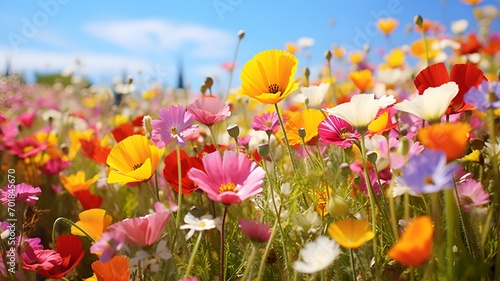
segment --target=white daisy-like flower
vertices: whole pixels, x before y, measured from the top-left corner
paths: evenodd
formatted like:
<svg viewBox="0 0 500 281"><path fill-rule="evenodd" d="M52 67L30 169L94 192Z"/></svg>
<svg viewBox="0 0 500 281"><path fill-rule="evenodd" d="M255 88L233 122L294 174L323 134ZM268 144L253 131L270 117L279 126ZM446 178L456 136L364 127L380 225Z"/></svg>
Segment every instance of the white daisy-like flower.
<svg viewBox="0 0 500 281"><path fill-rule="evenodd" d="M195 231L202 231L211 229L215 228L219 225L221 224L219 218L212 219L212 216L208 214L204 215L199 218L198 218L194 216L190 213L188 212L184 218L185 225L180 226L180 229L190 229L188 233L187 233L185 237L186 239L187 240L193 236Z"/></svg>
<svg viewBox="0 0 500 281"><path fill-rule="evenodd" d="M340 252L340 247L338 243L331 239L326 236L320 236L314 241L306 243L300 251L300 255L301 259L294 262L293 266L296 271L309 274L318 272L326 268L332 264L335 259L339 256Z"/></svg>
<svg viewBox="0 0 500 281"><path fill-rule="evenodd" d="M411 101L405 100L395 105L394 108L398 110L412 114L431 123L439 121L444 113L445 113L450 103L457 94L459 90L458 85L454 82L449 82L437 87L430 87L425 90L423 94L415 97Z"/></svg>
<svg viewBox="0 0 500 281"><path fill-rule="evenodd" d="M308 106L311 108L319 108L322 104L330 88L330 83L322 83L319 85L314 85L307 87L301 87L299 90L300 93L295 96L293 100L298 103L304 103L308 100Z"/></svg>
<svg viewBox="0 0 500 281"><path fill-rule="evenodd" d="M315 44L315 40L313 38L307 37L302 37L297 40L297 44L302 48L307 48L311 47Z"/></svg>
<svg viewBox="0 0 500 281"><path fill-rule="evenodd" d="M451 24L451 31L455 34L463 34L467 28L469 23L468 22L466 19L458 19L460 20L452 21Z"/></svg>
<svg viewBox="0 0 500 281"><path fill-rule="evenodd" d="M366 129L369 124L375 119L376 115L379 110L396 103L394 96L384 96L378 99L375 98L375 94L357 94L352 97L350 101L325 110L328 113L342 118L359 130L362 129Z"/></svg>

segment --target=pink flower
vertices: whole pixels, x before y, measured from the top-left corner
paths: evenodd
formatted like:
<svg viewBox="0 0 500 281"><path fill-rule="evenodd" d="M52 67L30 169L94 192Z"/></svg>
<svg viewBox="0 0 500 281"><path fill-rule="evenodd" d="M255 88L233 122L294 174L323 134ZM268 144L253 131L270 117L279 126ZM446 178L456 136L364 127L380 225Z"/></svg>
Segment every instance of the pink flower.
<svg viewBox="0 0 500 281"><path fill-rule="evenodd" d="M35 112L27 112L22 114L18 117L18 121L23 125L27 127L29 127L32 125L35 118L36 114Z"/></svg>
<svg viewBox="0 0 500 281"><path fill-rule="evenodd" d="M28 204L32 205L36 204L37 200L40 198L36 197L42 193L41 189L38 187L35 188L31 186L24 183L16 184L13 189L7 185L4 189L0 191L2 197L0 200L2 204L6 204L8 201L13 199L18 202L25 202Z"/></svg>
<svg viewBox="0 0 500 281"><path fill-rule="evenodd" d="M355 129L355 128L342 118L332 115L330 115L321 122L318 127L318 132L320 136L320 140L325 143L334 144L332 145L338 146L344 149L351 147L354 141L360 140L360 135Z"/></svg>
<svg viewBox="0 0 500 281"><path fill-rule="evenodd" d="M24 249L21 255L22 261L22 268L31 271L35 271L39 269L48 270L52 269L53 267L62 263L62 259L59 253L53 250L35 250L29 246L24 248Z"/></svg>
<svg viewBox="0 0 500 281"><path fill-rule="evenodd" d="M269 134L273 133L274 134L280 129L279 124L279 119L275 111L271 112L267 112L257 116L254 116L252 126L251 124L252 129L256 130L257 131L264 131Z"/></svg>
<svg viewBox="0 0 500 281"><path fill-rule="evenodd" d="M127 242L142 247L151 245L156 242L165 228L171 214L169 211L163 211L154 213L145 216L128 219L113 224L108 227L109 230L117 232L122 232Z"/></svg>
<svg viewBox="0 0 500 281"><path fill-rule="evenodd" d="M40 169L44 174L50 175L54 175L58 174L65 169L71 165L71 161L64 160L61 158L54 158L56 159L51 159L46 162Z"/></svg>
<svg viewBox="0 0 500 281"><path fill-rule="evenodd" d="M231 62L222 62L221 64L222 68L230 72L231 70L232 72L236 64Z"/></svg>
<svg viewBox="0 0 500 281"><path fill-rule="evenodd" d="M193 114L195 120L207 126L211 126L226 119L231 114L229 106L223 101L216 97L199 97L194 102L187 106L187 111Z"/></svg>
<svg viewBox="0 0 500 281"><path fill-rule="evenodd" d="M125 243L125 237L123 231L114 231L110 232L104 232L99 240L96 241L90 248L90 252L94 254L101 253L99 260L104 263L108 261L115 256L116 253L122 249Z"/></svg>
<svg viewBox="0 0 500 281"><path fill-rule="evenodd" d="M205 155L202 160L206 171L193 168L188 172L188 176L197 184L201 190L205 191L210 199L227 205L239 203L252 196L261 192L263 180L265 176L264 170L255 163L247 158L245 154L233 151L225 151L223 158L219 152L213 152Z"/></svg>
<svg viewBox="0 0 500 281"><path fill-rule="evenodd" d="M16 141L11 148L11 153L19 157L20 158L27 158L33 156L46 149L47 147L47 143L43 142L43 143L38 141L33 137L28 137L20 141Z"/></svg>
<svg viewBox="0 0 500 281"><path fill-rule="evenodd" d="M171 105L167 108L160 108L159 115L160 120L151 120L152 129L152 141L160 148L162 148L169 144L172 140L176 139L179 145L184 146L185 144L184 133L197 129L197 125L192 125L194 121L194 116L190 112L186 112L183 105Z"/></svg>
<svg viewBox="0 0 500 281"><path fill-rule="evenodd" d="M490 201L489 197L489 193L485 192L481 183L474 180L474 179L470 179L458 184L457 188L459 199L460 204L464 210L464 211L469 212L474 208L484 204L488 204Z"/></svg>
<svg viewBox="0 0 500 281"><path fill-rule="evenodd" d="M413 155L418 155L423 151L424 147L418 142L416 142L409 138L407 139L409 148L407 152L406 151L404 156L399 149L400 143L400 139L393 137L389 137L389 150L387 141L380 141L378 149L382 157L386 158L389 154L389 164L392 169L401 169L408 161Z"/></svg>
<svg viewBox="0 0 500 281"><path fill-rule="evenodd" d="M245 235L249 237L251 241L258 242L267 242L269 239L271 235L271 230L269 226L265 224L258 221L252 220L248 220L241 218L237 221L239 222L238 228L239 227Z"/></svg>

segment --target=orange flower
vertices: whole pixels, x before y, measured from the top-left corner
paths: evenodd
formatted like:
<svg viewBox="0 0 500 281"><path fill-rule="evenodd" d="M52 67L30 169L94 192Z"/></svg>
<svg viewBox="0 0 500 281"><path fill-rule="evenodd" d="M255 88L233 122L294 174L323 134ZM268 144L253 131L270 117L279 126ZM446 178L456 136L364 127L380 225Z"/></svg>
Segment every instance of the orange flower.
<svg viewBox="0 0 500 281"><path fill-rule="evenodd" d="M391 116L391 110L390 108L386 108L384 109L379 111L378 115L374 121L373 122L369 124L368 128L369 132L368 131L368 136L376 135L379 134L379 135L389 131L397 127L397 123L394 123L392 119L392 115L394 115L394 112Z"/></svg>
<svg viewBox="0 0 500 281"><path fill-rule="evenodd" d="M349 58L351 62L351 63L356 64L356 65L360 63L364 60L365 56L364 52L358 51L354 51L349 54Z"/></svg>
<svg viewBox="0 0 500 281"><path fill-rule="evenodd" d="M471 129L470 125L465 123L451 123L439 124L440 123L418 130L418 140L427 148L433 150L440 150L446 153L448 162L457 159L463 156L468 142L468 134Z"/></svg>
<svg viewBox="0 0 500 281"><path fill-rule="evenodd" d="M423 28L424 32L426 32L432 27L433 23L431 21L427 20L423 20L422 24L422 28L418 25L416 25L417 32L418 30L420 33Z"/></svg>
<svg viewBox="0 0 500 281"><path fill-rule="evenodd" d="M367 90L372 88L374 79L370 70L366 69L364 69L364 70L351 72L349 75L350 80L354 83L357 88L363 93Z"/></svg>
<svg viewBox="0 0 500 281"><path fill-rule="evenodd" d="M341 60L344 56L346 52L345 48L339 47L341 46L337 46L333 48L333 53L335 57L339 60Z"/></svg>
<svg viewBox="0 0 500 281"><path fill-rule="evenodd" d="M81 147L83 151L82 155L83 155L89 158L95 162L104 165L106 165L106 161L109 154L111 150L111 146L103 145L96 136L93 135L90 140L82 139L80 139Z"/></svg>
<svg viewBox="0 0 500 281"><path fill-rule="evenodd" d="M429 259L432 249L433 227L431 218L428 216L421 216L414 219L412 223L401 236L399 240L395 243L387 253L389 257L407 266L418 266L424 263Z"/></svg>
<svg viewBox="0 0 500 281"><path fill-rule="evenodd" d="M316 194L316 212L321 216L325 216L329 213L328 208L328 200L332 193L332 189L330 187L326 188L328 189L328 195L325 189L325 186L321 185L318 190Z"/></svg>
<svg viewBox="0 0 500 281"><path fill-rule="evenodd" d="M286 42L285 46L285 50L290 53L293 54L298 53L296 52L300 49L299 48L296 43L290 42Z"/></svg>
<svg viewBox="0 0 500 281"><path fill-rule="evenodd" d="M377 26L381 32L385 35L390 35L397 26L398 26L399 22L397 19L393 18L381 18L377 20Z"/></svg>
<svg viewBox="0 0 500 281"><path fill-rule="evenodd" d="M98 260L92 263L91 267L97 277L101 281L128 281L130 277L129 266L129 261L127 257L123 256L114 256L112 259L104 263Z"/></svg>
<svg viewBox="0 0 500 281"><path fill-rule="evenodd" d="M424 40L420 40L415 42L411 45L410 49L413 55L420 58L425 60L426 58L426 49ZM435 57L441 53L441 50L432 48L432 46L436 45L438 41L436 39L432 38L427 38L428 54L430 60L434 59Z"/></svg>
<svg viewBox="0 0 500 281"><path fill-rule="evenodd" d="M81 212L79 215L80 221L76 222L75 224L86 232L90 236L96 241L100 238L102 234L112 222L112 217L106 214L106 210L102 209L91 209ZM83 232L74 226L71 226L71 234L78 236L86 236Z"/></svg>
<svg viewBox="0 0 500 281"><path fill-rule="evenodd" d="M315 145L319 138L318 127L321 122L325 119L325 116L321 110L313 109L308 109L295 114L287 120L285 125L285 129L287 133L290 146L296 146L302 144L302 138L300 135L299 131L302 127L305 131L304 141L306 145ZM283 134L278 133L279 137Z"/></svg>
<svg viewBox="0 0 500 281"><path fill-rule="evenodd" d="M92 178L86 181L85 178L85 172L83 171L78 171L77 173L69 176L66 176L62 174L60 176L60 180L63 185L68 192L73 196L75 196L75 192L84 190L88 190L90 186L98 180L99 176L98 174L96 175Z"/></svg>
<svg viewBox="0 0 500 281"><path fill-rule="evenodd" d="M368 221L364 220L348 219L340 221L329 224L331 225L328 228L328 232L330 236L334 239L342 246L346 248L353 249L359 248L362 244L374 238L375 233L370 230L370 225Z"/></svg>
<svg viewBox="0 0 500 281"><path fill-rule="evenodd" d="M462 0L461 2L465 4L474 5L476 5L482 2L484 0Z"/></svg>

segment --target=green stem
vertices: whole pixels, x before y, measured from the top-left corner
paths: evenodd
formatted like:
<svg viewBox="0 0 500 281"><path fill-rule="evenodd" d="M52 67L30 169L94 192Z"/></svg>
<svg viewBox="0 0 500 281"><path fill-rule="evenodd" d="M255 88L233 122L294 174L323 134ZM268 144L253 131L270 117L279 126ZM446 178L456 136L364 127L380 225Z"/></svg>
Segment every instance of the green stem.
<svg viewBox="0 0 500 281"><path fill-rule="evenodd" d="M500 182L500 179L498 167L498 157L496 149L497 141L495 126L495 116L493 108L489 108L487 114L488 112L489 131L489 135L491 143L492 151L491 156L490 154L491 167L493 174L493 182L498 183ZM497 192L493 192L494 199L496 203L496 213L497 219L500 215L500 197ZM500 229L496 227L496 236L497 250L500 246ZM500 269L500 254L496 254L495 268ZM495 280L500 280L500 270L495 270Z"/></svg>
<svg viewBox="0 0 500 281"><path fill-rule="evenodd" d="M247 264L247 268L246 266L245 270L243 274L243 277L239 280L244 281L246 280L251 268L252 268L253 262L254 259L257 251L257 247L256 246L252 244L252 250L249 258Z"/></svg>
<svg viewBox="0 0 500 281"><path fill-rule="evenodd" d="M275 233L276 227L278 223L278 219L277 218L273 226L270 237L267 243L264 254L259 267L258 275L256 279L257 280L262 280L263 270L264 272L264 266L266 262L267 257L269 253L272 243Z"/></svg>
<svg viewBox="0 0 500 281"><path fill-rule="evenodd" d="M225 222L229 205L224 205L224 211L222 221L220 236L220 254L219 281L224 281L225 279L225 228Z"/></svg>
<svg viewBox="0 0 500 281"><path fill-rule="evenodd" d="M222 155L222 152L219 147L215 136L213 133L212 126L208 126L210 133L212 141L212 142L214 145L216 150Z"/></svg>
<svg viewBox="0 0 500 281"><path fill-rule="evenodd" d="M327 59L328 65L329 78L330 84L330 88L332 92L332 96L334 104L337 104L337 99L336 99L334 86L332 74L331 67L331 59Z"/></svg>
<svg viewBox="0 0 500 281"><path fill-rule="evenodd" d="M350 261L351 265L352 275L353 279L351 280L357 280L356 275L355 264L353 251L352 247L350 250L349 248L350 257Z"/></svg>
<svg viewBox="0 0 500 281"><path fill-rule="evenodd" d="M186 278L188 278L193 265L196 254L200 244L202 236L202 231L199 231L199 234L197 240L195 244L189 260L188 266L186 270L186 272L184 276Z"/></svg>
<svg viewBox="0 0 500 281"><path fill-rule="evenodd" d="M182 171L181 162L180 149L180 145L176 145L177 160L178 180L178 201L177 203L178 207L176 219L176 229L179 229L181 216L182 202Z"/></svg>
<svg viewBox="0 0 500 281"><path fill-rule="evenodd" d="M430 64L429 52L429 48L428 46L426 34L423 28L420 29L422 29L422 33L424 45L425 49L426 57L427 66L431 65Z"/></svg>
<svg viewBox="0 0 500 281"><path fill-rule="evenodd" d="M63 217L59 217L54 221L52 229L52 243L55 251L56 249L55 247L56 243L55 244L56 236L56 225L60 222L64 222L78 229L79 230L87 237L93 242L95 242L95 240L83 229L77 225L72 221L68 219Z"/></svg>
<svg viewBox="0 0 500 281"><path fill-rule="evenodd" d="M395 209L395 203L393 193L394 183L394 179L392 179L389 188L389 201L390 215L391 223L394 239L396 242L399 238L399 235L397 221Z"/></svg>
<svg viewBox="0 0 500 281"><path fill-rule="evenodd" d="M454 263L454 257L453 246L455 245L454 240L454 235L456 224L456 214L455 202L452 189L444 190L445 209L447 229L446 235L447 243L447 270L448 280L454 280L455 275L453 261Z"/></svg>
<svg viewBox="0 0 500 281"><path fill-rule="evenodd" d="M231 87L233 76L236 60L240 44L241 40L241 38L240 37L237 43L235 52L233 58L232 63L232 67L230 71L230 74L228 86L225 97L227 98L229 94Z"/></svg>
<svg viewBox="0 0 500 281"><path fill-rule="evenodd" d="M279 121L284 137L285 143L290 159L291 164L293 169L293 172L296 173L295 160L292 153L291 148L289 144L288 138L284 124L279 110L278 104L275 104L275 109L278 116Z"/></svg>

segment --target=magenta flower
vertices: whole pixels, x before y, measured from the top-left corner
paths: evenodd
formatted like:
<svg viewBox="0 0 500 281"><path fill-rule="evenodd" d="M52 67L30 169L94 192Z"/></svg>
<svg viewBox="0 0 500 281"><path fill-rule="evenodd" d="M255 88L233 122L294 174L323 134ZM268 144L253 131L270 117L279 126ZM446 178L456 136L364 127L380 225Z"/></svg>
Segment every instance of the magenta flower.
<svg viewBox="0 0 500 281"><path fill-rule="evenodd" d="M239 203L252 196L261 192L263 180L265 176L265 171L254 162L248 159L245 154L233 151L225 151L223 157L217 151L205 155L202 160L204 165L205 171L193 168L188 172L188 176L197 184L201 190L205 191L210 199L227 205Z"/></svg>
<svg viewBox="0 0 500 281"><path fill-rule="evenodd" d="M33 123L36 116L36 113L34 112L28 112L21 114L18 118L18 120L23 126L30 127Z"/></svg>
<svg viewBox="0 0 500 281"><path fill-rule="evenodd" d="M54 158L56 159L51 159L46 162L40 169L44 174L50 175L54 175L58 174L65 169L71 165L71 161L65 160L61 158Z"/></svg>
<svg viewBox="0 0 500 281"><path fill-rule="evenodd" d="M53 250L35 250L29 246L26 246L21 254L22 262L22 268L31 271L35 271L39 269L48 270L52 269L53 267L62 264L62 259L59 253Z"/></svg>
<svg viewBox="0 0 500 281"><path fill-rule="evenodd" d="M190 112L186 112L183 105L171 105L167 108L160 108L159 115L160 120L151 120L152 129L152 140L159 148L163 148L175 139L179 145L184 146L185 144L184 133L186 133L196 129L198 125L193 125L194 117Z"/></svg>
<svg viewBox="0 0 500 281"><path fill-rule="evenodd" d="M230 108L225 102L216 97L200 97L193 102L187 106L187 111L193 114L195 120L207 126L211 126L226 119L227 117L231 115Z"/></svg>
<svg viewBox="0 0 500 281"><path fill-rule="evenodd" d="M253 220L248 220L241 218L238 220L239 224L238 226L245 235L249 237L251 241L264 243L268 241L271 235L271 230L269 226L261 222Z"/></svg>
<svg viewBox="0 0 500 281"><path fill-rule="evenodd" d="M33 156L46 149L47 147L47 143L45 142L41 142L37 141L34 137L28 137L24 139L19 141L16 141L11 148L11 153L19 157L20 158L27 158Z"/></svg>
<svg viewBox="0 0 500 281"><path fill-rule="evenodd" d="M41 189L38 187L35 188L31 186L24 183L21 183L10 189L8 184L3 190L0 190L2 197L0 200L2 204L6 204L8 201L13 199L18 202L25 202L28 204L32 205L36 204L37 200L40 198L36 197L42 193Z"/></svg>
<svg viewBox="0 0 500 281"><path fill-rule="evenodd" d="M102 263L109 261L113 257L114 257L116 253L122 249L125 244L125 237L122 231L114 231L112 232L104 232L99 240L96 241L90 248L90 252L95 254L100 253L101 255L99 259Z"/></svg>
<svg viewBox="0 0 500 281"><path fill-rule="evenodd" d="M252 126L251 124L252 129L256 130L257 131L264 131L270 135L271 133L275 134L280 128L278 115L273 111L274 112L269 112L256 116L254 116Z"/></svg>
<svg viewBox="0 0 500 281"><path fill-rule="evenodd" d="M460 204L464 210L464 211L469 212L474 208L484 204L488 204L490 201L489 197L489 193L485 192L481 183L474 180L474 179L470 179L457 185L458 196Z"/></svg>
<svg viewBox="0 0 500 281"><path fill-rule="evenodd" d="M360 135L353 126L343 119L334 115L330 115L321 122L318 127L318 132L320 136L320 141L338 146L344 149L351 147L354 142L360 139Z"/></svg>
<svg viewBox="0 0 500 281"><path fill-rule="evenodd" d="M123 220L123 221L115 223L109 226L108 229L115 232L122 232L127 242L142 247L151 245L157 241L164 229L170 217L171 213L167 211L153 213L142 217L137 217Z"/></svg>

